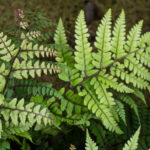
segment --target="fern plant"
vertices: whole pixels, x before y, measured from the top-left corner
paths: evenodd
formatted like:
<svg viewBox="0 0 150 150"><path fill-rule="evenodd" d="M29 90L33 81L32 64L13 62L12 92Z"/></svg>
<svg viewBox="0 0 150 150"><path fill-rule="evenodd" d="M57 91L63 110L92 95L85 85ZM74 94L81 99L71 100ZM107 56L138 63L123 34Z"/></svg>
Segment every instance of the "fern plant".
<svg viewBox="0 0 150 150"><path fill-rule="evenodd" d="M84 12L81 10L75 24L75 47L68 44L62 20L59 20L56 31L54 35L54 44L38 44L37 38L43 35L40 27L34 31L29 29L30 25L25 19L24 11L16 10L16 20L18 23L18 36L16 41L9 39L2 31L0 34L0 119L0 134L1 140L7 143L6 138L18 141L16 136L21 136L32 142L31 129L40 130L44 133L51 133L53 129L52 124L58 129L62 131L66 124L70 126L77 126L84 130L88 126L92 132L99 140L99 145L104 148L106 143L97 134L96 130L102 131L102 136L111 135L115 135L119 141L127 139L139 125L141 125L141 131L145 130L139 111L142 109L138 107L139 101L134 101L138 99L144 108L147 104L142 90L150 91L150 75L149 71L150 61L150 33L148 32L142 35L141 32L143 21L140 21L132 27L128 34L126 34L125 27L125 14L123 10L112 27L111 14L111 9L109 9L101 21L97 29L95 41L93 45L88 41L89 35L87 26L85 20ZM40 77L44 75L49 75L57 72L58 77L54 84L45 82L38 82ZM140 130L140 127L135 134L126 145L124 149L131 149L130 147L136 148ZM131 132L127 131L130 123L127 114L130 110L135 118L135 126L131 127ZM90 137L87 130L87 140L86 149L94 148L98 149ZM56 88L55 84L60 84ZM117 148L122 150L122 146ZM50 61L51 57L55 57ZM63 82L62 86L59 82ZM24 143L26 143L24 138Z"/></svg>

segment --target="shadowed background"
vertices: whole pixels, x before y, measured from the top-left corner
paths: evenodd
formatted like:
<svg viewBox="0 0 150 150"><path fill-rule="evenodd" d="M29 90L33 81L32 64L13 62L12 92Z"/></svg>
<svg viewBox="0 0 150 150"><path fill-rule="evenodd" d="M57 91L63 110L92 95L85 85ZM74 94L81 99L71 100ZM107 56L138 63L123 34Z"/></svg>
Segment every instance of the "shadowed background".
<svg viewBox="0 0 150 150"><path fill-rule="evenodd" d="M150 30L150 16L149 18L150 10L150 0L29 0L0 0L0 30L3 30L8 28L14 25L13 13L15 9L19 8L24 10L28 9L32 11L38 10L38 11L46 13L46 16L56 23L61 16L63 20L66 28L70 31L75 28L74 27L74 22L81 8L82 9L86 10L86 11L89 18L90 18L88 24L92 25L92 30L96 31L95 30L95 27L96 28L100 18L104 15L108 8L112 8L112 18L114 19L119 15L120 11L122 8L125 10L126 14L127 29L128 29L139 20L143 18L144 22L143 31L147 31ZM89 15L94 14L94 17Z"/></svg>

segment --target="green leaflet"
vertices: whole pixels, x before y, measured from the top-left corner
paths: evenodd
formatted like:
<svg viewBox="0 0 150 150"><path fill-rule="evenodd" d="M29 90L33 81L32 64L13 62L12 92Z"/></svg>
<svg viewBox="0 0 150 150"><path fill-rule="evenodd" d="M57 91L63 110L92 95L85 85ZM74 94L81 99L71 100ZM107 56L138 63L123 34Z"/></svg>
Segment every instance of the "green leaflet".
<svg viewBox="0 0 150 150"><path fill-rule="evenodd" d="M123 9L119 17L116 21L113 31L112 46L112 50L114 54L113 55L114 58L116 59L121 57L125 55L124 48L123 50L125 43L125 14Z"/></svg>
<svg viewBox="0 0 150 150"><path fill-rule="evenodd" d="M30 59L32 59L36 57L38 58L43 57L43 58L48 57L48 58L51 57L56 57L58 55L57 51L52 49L48 47L44 47L46 46L35 44L35 46L32 42L28 43L25 42L25 44L21 45L21 50L19 54L22 59L27 60L29 56Z"/></svg>
<svg viewBox="0 0 150 150"><path fill-rule="evenodd" d="M128 39L125 46L125 50L128 52L131 52L136 50L137 48L138 42L140 39L141 30L143 22L144 21L140 21L139 23L134 26L133 27L129 32L129 36L128 34L127 39Z"/></svg>
<svg viewBox="0 0 150 150"><path fill-rule="evenodd" d="M103 71L98 75L98 79L101 83L106 85L106 86L110 87L119 92L126 93L133 93L133 90L124 84L123 83L119 83L117 82L117 78L114 77L114 76L107 74L105 70Z"/></svg>
<svg viewBox="0 0 150 150"><path fill-rule="evenodd" d="M107 105L108 105L109 108L111 105L115 105L114 98L113 100L112 93L108 92L107 91L107 86L99 81L97 78L93 78L90 83L92 86L93 84L93 86L96 91L97 96L98 94L98 98L100 101L100 103Z"/></svg>
<svg viewBox="0 0 150 150"><path fill-rule="evenodd" d="M41 124L41 121L43 121L44 125L51 124L52 124L52 121L50 117L50 113L49 112L48 113L46 108L41 108L41 106L39 105L35 106L35 104L33 102L28 104L25 106L24 105L24 99L21 99L21 100L17 102L17 99L12 99L9 103L5 102L1 108L1 114L2 114L6 121L8 121L9 118L11 118L12 122L13 125L18 126L20 122L19 121L20 118L21 124L25 126L26 122L28 122L33 125L36 121L38 123L36 124ZM5 111L6 110L8 111Z"/></svg>
<svg viewBox="0 0 150 150"><path fill-rule="evenodd" d="M126 82L126 84L132 83L134 87L138 87L140 89L144 89L148 87L149 83L143 79L139 77L137 77L131 72L130 74L129 71L125 71L124 69L124 65L122 65L118 63L119 64L115 64L112 68L111 66L111 73L114 77L115 76L119 77Z"/></svg>
<svg viewBox="0 0 150 150"><path fill-rule="evenodd" d="M105 67L112 62L111 59L111 52L110 54L111 46L111 29L110 31L111 25L111 10L109 9L103 18L100 25L98 27L96 37L96 42L94 43L96 48L98 49L98 53L93 53L93 58L94 58L93 62L92 62L95 67L97 68L101 68Z"/></svg>
<svg viewBox="0 0 150 150"><path fill-rule="evenodd" d="M148 81L150 81L150 74L148 70L141 64L139 64L139 62L133 57L128 57L124 60L124 64L126 68L130 68L128 69L134 73L134 75L138 75L137 76L142 78Z"/></svg>
<svg viewBox="0 0 150 150"><path fill-rule="evenodd" d="M91 50L92 52L92 47L91 47L89 42L88 41L89 34L88 33L88 29L86 25L84 13L83 11L80 11L80 13L77 19L75 29L75 39L76 37L75 41L76 45L75 46L76 51L75 52L75 63L76 61L75 67L82 72L82 77L83 77L87 76L92 68L91 61L92 61Z"/></svg>
<svg viewBox="0 0 150 150"><path fill-rule="evenodd" d="M15 46L10 39L8 39L6 35L2 34L4 33L2 31L0 34L0 60L2 60L6 62L12 61L11 60L15 55L16 57L17 51L18 53L18 48L15 47Z"/></svg>
<svg viewBox="0 0 150 150"><path fill-rule="evenodd" d="M65 81L69 81L71 77L71 72L73 64L74 66L73 62L73 58L72 53L70 50L71 49L67 43L67 39L66 36L65 31L62 20L60 18L58 24L55 35L54 34L54 39L56 46L57 51L58 49L58 57L56 59L58 62L62 64L61 67L63 70L64 71L60 73L59 76L60 79Z"/></svg>
<svg viewBox="0 0 150 150"><path fill-rule="evenodd" d="M21 33L21 39L26 40L24 39L33 40L38 37L41 36L41 32L39 31L30 31L32 32L28 32L25 34L26 33Z"/></svg>
<svg viewBox="0 0 150 150"><path fill-rule="evenodd" d="M32 61L23 61L20 63L18 59L16 59L13 65L13 70L14 74L13 74L15 78L22 79L22 78L26 78L27 79L30 75L33 78L35 78L36 75L40 77L42 74L42 73L46 74L51 73L49 74L55 73L59 73L61 71L60 68L55 65L51 64L46 64L45 62L39 63L41 62L37 61L33 64Z"/></svg>
<svg viewBox="0 0 150 150"><path fill-rule="evenodd" d="M104 125L108 130L113 131L114 131L119 134L122 134L122 132L118 126L117 121L116 123L115 117L111 111L111 109L105 105L101 104L100 103L97 99L98 98L94 95L93 91L86 86L83 91L79 93L80 95L84 96L84 105L88 107L88 109L92 111L92 113L94 113L98 119L101 119Z"/></svg>
<svg viewBox="0 0 150 150"><path fill-rule="evenodd" d="M67 41L64 28L63 23L61 18L60 17L58 24L54 38L55 44L67 44ZM60 49L60 54L62 52Z"/></svg>

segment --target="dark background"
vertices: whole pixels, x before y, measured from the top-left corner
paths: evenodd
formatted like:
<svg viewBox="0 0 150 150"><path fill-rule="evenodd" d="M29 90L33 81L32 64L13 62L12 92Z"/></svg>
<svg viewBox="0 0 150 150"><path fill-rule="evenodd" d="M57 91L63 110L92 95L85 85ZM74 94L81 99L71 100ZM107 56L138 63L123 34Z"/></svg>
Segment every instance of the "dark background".
<svg viewBox="0 0 150 150"><path fill-rule="evenodd" d="M126 14L127 29L128 29L138 21L142 19L144 20L144 24L143 29L144 32L149 30L150 28L150 0L90 0L38 0L0 0L0 29L1 31L5 29L9 28L14 25L14 21L13 14L14 10L19 8L25 10L29 9L29 10L33 11L38 10L38 11L46 13L46 16L56 23L61 16L63 20L66 28L70 31L74 29L74 22L78 14L81 9L86 9L87 15L91 14L89 12L93 11L94 13L94 19L90 16L88 16L92 18L88 23L92 26L92 30L96 31L95 30L100 19L108 9L108 8L112 8L112 18L114 19L119 15L120 11L122 8L125 10Z"/></svg>

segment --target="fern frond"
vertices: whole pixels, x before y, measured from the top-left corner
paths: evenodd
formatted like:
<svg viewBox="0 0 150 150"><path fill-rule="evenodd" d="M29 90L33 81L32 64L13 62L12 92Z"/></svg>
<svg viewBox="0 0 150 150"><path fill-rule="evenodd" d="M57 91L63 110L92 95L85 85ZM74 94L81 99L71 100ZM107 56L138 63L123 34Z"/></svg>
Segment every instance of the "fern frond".
<svg viewBox="0 0 150 150"><path fill-rule="evenodd" d="M86 107L83 104L83 102L82 97L70 90L67 91L63 88L58 91L52 87L52 84L39 82L38 84L36 81L28 80L18 80L15 85L16 86L10 88L15 88L15 94L19 97L17 98L22 98L22 93L26 93L24 95L25 98L27 95L27 99L31 94L37 97L32 97L31 100L33 102L44 105L51 110L51 112L55 118L57 123L59 124L62 122L66 122L70 124L74 124L82 118L80 117L88 112ZM40 97L36 94L43 95L43 97L46 97L46 99L38 101L38 97ZM79 99L78 100L78 101L75 100Z"/></svg>
<svg viewBox="0 0 150 150"><path fill-rule="evenodd" d="M147 51L148 49L148 47L144 53L144 49L143 51L140 51L136 53L136 57L137 61L141 62L143 65L150 67L150 61L149 52Z"/></svg>
<svg viewBox="0 0 150 150"><path fill-rule="evenodd" d="M134 26L133 27L129 32L129 35L127 37L127 41L125 46L125 50L128 52L131 52L136 50L138 45L138 41L140 40L141 29L142 27L143 21L140 21L139 23Z"/></svg>
<svg viewBox="0 0 150 150"><path fill-rule="evenodd" d="M141 63L144 65L148 66L149 68L150 66L150 56L149 58L150 51L149 44L150 46L149 42L150 44L149 36L150 38L150 32L148 32L143 35L142 36L139 42L139 47L141 47L146 48L141 51L138 51L136 54L136 59ZM148 44L148 48L147 46Z"/></svg>
<svg viewBox="0 0 150 150"><path fill-rule="evenodd" d="M53 88L52 89L52 84L43 82L38 82L34 80L29 79L25 79L23 80L19 80L15 82L17 83L13 86L10 85L10 87L8 86L9 88L13 88L17 89L15 91L18 97L21 98L23 92L25 94L24 96L28 95L32 96L31 95L35 96L39 94L39 95L46 96L50 96L54 94L55 96L55 91L58 91L56 90Z"/></svg>
<svg viewBox="0 0 150 150"><path fill-rule="evenodd" d="M55 44L61 45L66 44L67 44L67 40L64 27L63 24L62 20L60 17L58 24L54 38Z"/></svg>
<svg viewBox="0 0 150 150"><path fill-rule="evenodd" d="M115 105L116 109L116 110L120 117L126 125L126 116L124 106L121 102L116 100L115 103L116 101L116 107Z"/></svg>
<svg viewBox="0 0 150 150"><path fill-rule="evenodd" d="M74 114L81 114L85 112L87 112L87 110L83 103L82 98L83 97L81 97L77 94L70 90L69 89L66 93L66 97L65 97L64 101L61 101L61 108L62 110L66 110L67 111L67 110L70 111L66 113L69 115L67 116L71 116L73 111L76 113ZM69 105L73 105L72 108L68 109L68 107L72 107ZM78 100L78 101L75 100L79 99Z"/></svg>
<svg viewBox="0 0 150 150"><path fill-rule="evenodd" d="M96 146L96 144L91 138L89 134L88 130L86 130L86 145L85 150L98 150L98 146Z"/></svg>
<svg viewBox="0 0 150 150"><path fill-rule="evenodd" d="M104 71L101 71L97 77L100 83L104 84L108 87L110 87L119 92L126 93L133 93L133 90L124 84L123 83L119 83L117 82L117 78L115 78L115 77L111 75L106 73L106 70L102 70Z"/></svg>
<svg viewBox="0 0 150 150"><path fill-rule="evenodd" d="M121 134L122 132L118 126L117 122L115 120L110 108L109 109L106 105L100 104L100 103L96 96L95 96L93 91L86 86L85 88L84 86L84 90L81 90L83 91L78 93L82 96L84 96L84 105L87 106L90 111L95 114L98 119L101 119L103 124L104 124L105 127L111 131L115 131L116 133Z"/></svg>
<svg viewBox="0 0 150 150"><path fill-rule="evenodd" d="M5 63L3 61L0 65L0 75L4 77L6 77L8 75L9 71L8 71Z"/></svg>
<svg viewBox="0 0 150 150"><path fill-rule="evenodd" d="M28 131L29 131L29 128L30 130L33 125L32 123L27 122L23 125L22 123L19 123L17 126L12 123L8 122L5 122L4 126L5 125L3 128L3 132L4 136L6 133L6 135L17 134L22 133Z"/></svg>
<svg viewBox="0 0 150 150"><path fill-rule="evenodd" d="M136 150L138 146L138 140L140 132L141 127L139 127L137 131L135 133L130 139L131 140L128 140L123 149L124 150Z"/></svg>
<svg viewBox="0 0 150 150"><path fill-rule="evenodd" d="M45 125L50 124L52 124L52 117L51 119L50 114L46 108L42 108L41 105L34 106L36 105L32 102L24 106L24 99L21 99L21 100L17 102L17 99L13 99L9 102L6 102L2 105L0 106L1 110L1 114L4 118L5 121L9 121L10 118L12 122L15 126L18 126L20 119L21 124L24 125L25 125L27 121L32 124L37 123L37 124L41 124L42 120Z"/></svg>
<svg viewBox="0 0 150 150"><path fill-rule="evenodd" d="M75 146L76 145L71 144L69 148L71 150L77 150Z"/></svg>
<svg viewBox="0 0 150 150"><path fill-rule="evenodd" d="M48 57L56 57L58 54L56 50L51 49L47 47L45 47L42 45L35 44L35 45L31 42L24 42L23 40L24 44L22 44L20 53L19 54L21 57L22 58L25 60L27 60L27 59L29 55L30 59L33 59L35 57L39 58L40 56L44 58L45 56Z"/></svg>
<svg viewBox="0 0 150 150"><path fill-rule="evenodd" d="M83 11L80 11L80 13L77 19L75 29L75 40L76 38L75 43L76 43L75 50L76 48L75 57L75 63L76 61L75 67L82 72L82 77L86 77L90 72L91 68L92 70L91 60L92 62L91 50L92 52L92 47L91 47L89 42L88 41L89 34L88 33L88 29L86 25L84 13Z"/></svg>
<svg viewBox="0 0 150 150"><path fill-rule="evenodd" d="M71 79L70 79L71 81L71 85L75 86L81 82L83 81L83 79L80 75L80 73L77 69L73 69L71 72Z"/></svg>
<svg viewBox="0 0 150 150"><path fill-rule="evenodd" d="M56 92L58 93L53 95L56 95L52 97L47 101L49 106L48 106L55 117L57 121L66 122L70 124L75 124L79 123L82 117L83 116L88 113L87 109L83 104L83 102L82 97L81 97L77 94L70 90L66 91L66 93L64 89L60 89L60 90Z"/></svg>
<svg viewBox="0 0 150 150"><path fill-rule="evenodd" d="M92 62L95 67L98 68L103 68L105 67L112 62L111 59L111 52L110 54L111 46L111 41L110 43L111 39L111 10L109 9L107 13L105 15L101 22L101 23L98 28L96 36L96 42L94 43L96 48L98 49L98 53L93 53L93 58L94 58L93 62Z"/></svg>
<svg viewBox="0 0 150 150"><path fill-rule="evenodd" d="M63 23L61 19L59 19L59 22L57 27L56 32L54 36L55 46L58 51L58 57L56 57L57 62L62 63L63 63L62 67L64 71L60 74L59 73L59 78L65 81L70 81L71 75L71 70L74 65L74 62L73 64L74 59L72 55L72 52L69 50L71 49L67 43L67 40L64 28Z"/></svg>
<svg viewBox="0 0 150 150"><path fill-rule="evenodd" d="M116 59L121 57L125 55L124 47L125 43L125 14L123 9L119 17L116 21L113 31L112 46L112 51L114 54L113 53L113 58L115 58Z"/></svg>
<svg viewBox="0 0 150 150"><path fill-rule="evenodd" d="M14 73L13 76L18 79L27 78L29 77L29 75L33 78L35 78L35 74L36 75L40 77L43 71L44 74L51 73L49 74L55 73L59 73L61 72L60 68L55 65L47 63L49 64L44 63L46 62L42 62L41 65L39 61L36 61L33 65L32 61L25 61L19 62L19 60L17 59L15 59L15 63L14 61L12 72Z"/></svg>
<svg viewBox="0 0 150 150"><path fill-rule="evenodd" d="M108 92L107 93L107 89L108 87L99 81L98 78L92 78L91 83L90 81L91 86L92 84L94 88L96 91L97 96L98 94L98 98L100 101L100 103L107 105L109 108L111 105L115 105L114 98L113 100L112 93Z"/></svg>
<svg viewBox="0 0 150 150"><path fill-rule="evenodd" d="M0 35L0 60L2 60L8 62L12 59L14 58L17 53L19 49L15 47L15 46L12 42L12 40L8 39L8 37L7 36L2 33L4 32L1 32Z"/></svg>
<svg viewBox="0 0 150 150"><path fill-rule="evenodd" d="M138 75L137 76L142 78L143 79L150 81L150 74L148 70L134 58L132 57L127 57L124 62L125 67L128 68L130 68L128 69L134 73L134 75Z"/></svg>
<svg viewBox="0 0 150 150"><path fill-rule="evenodd" d="M39 31L30 31L32 32L22 33L21 34L21 39L24 40L32 40L40 36L41 36L41 32Z"/></svg>
<svg viewBox="0 0 150 150"><path fill-rule="evenodd" d="M136 87L142 89L146 89L148 86L149 85L148 82L139 77L137 77L131 72L130 74L129 71L125 71L124 67L125 66L118 63L116 64L115 65L111 67L111 73L114 77L115 76L119 77L126 82L126 84L132 83L132 84L136 89Z"/></svg>
<svg viewBox="0 0 150 150"><path fill-rule="evenodd" d="M69 45L67 44L67 40L66 36L65 31L62 20L60 18L58 24L56 31L56 32L54 36L54 38L55 44L59 53L59 57L55 59L57 60L57 61L61 63L65 63L70 66L72 63L73 58L72 56L72 52L67 49L69 49Z"/></svg>
<svg viewBox="0 0 150 150"><path fill-rule="evenodd" d="M26 30L29 26L28 22L22 21L21 20L19 25L22 29Z"/></svg>

